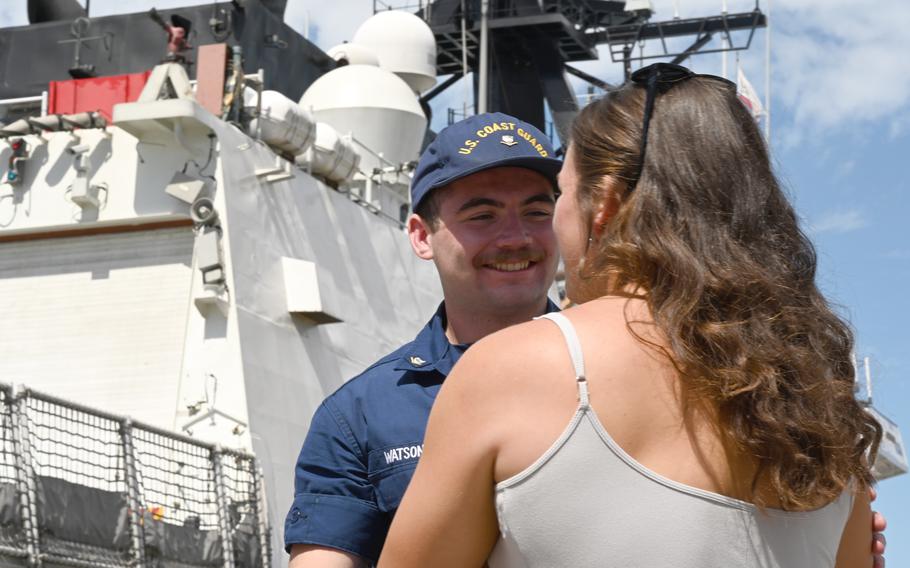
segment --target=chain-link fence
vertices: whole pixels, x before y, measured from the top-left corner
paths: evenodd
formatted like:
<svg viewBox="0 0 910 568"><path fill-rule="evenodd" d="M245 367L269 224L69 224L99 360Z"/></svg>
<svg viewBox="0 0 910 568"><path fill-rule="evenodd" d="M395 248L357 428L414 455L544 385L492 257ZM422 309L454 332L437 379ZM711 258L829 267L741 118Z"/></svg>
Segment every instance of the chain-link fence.
<svg viewBox="0 0 910 568"><path fill-rule="evenodd" d="M0 558L19 566L49 564L79 567L193 567L268 568L270 564L268 525L262 506L262 481L256 460L252 455L215 446L40 393L0 384Z"/></svg>

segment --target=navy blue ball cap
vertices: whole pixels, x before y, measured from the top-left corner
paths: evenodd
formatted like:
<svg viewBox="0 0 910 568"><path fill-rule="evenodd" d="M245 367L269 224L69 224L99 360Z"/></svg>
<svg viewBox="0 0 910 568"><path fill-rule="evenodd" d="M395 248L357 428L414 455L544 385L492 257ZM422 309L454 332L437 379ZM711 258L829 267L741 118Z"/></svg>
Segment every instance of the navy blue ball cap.
<svg viewBox="0 0 910 568"><path fill-rule="evenodd" d="M502 113L486 113L467 118L443 129L421 155L411 185L412 210L416 210L422 199L433 190L475 173L492 168L510 166L532 169L544 175L554 183L562 164L556 157L550 140L533 125Z"/></svg>

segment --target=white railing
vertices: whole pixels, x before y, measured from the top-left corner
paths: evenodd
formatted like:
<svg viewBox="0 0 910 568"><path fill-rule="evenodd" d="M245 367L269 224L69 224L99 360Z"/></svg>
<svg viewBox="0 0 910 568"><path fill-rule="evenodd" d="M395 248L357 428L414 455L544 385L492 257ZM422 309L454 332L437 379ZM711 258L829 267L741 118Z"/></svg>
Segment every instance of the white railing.
<svg viewBox="0 0 910 568"><path fill-rule="evenodd" d="M170 565L266 568L270 567L269 532L262 499L262 479L255 457L247 453L223 448L31 390L0 384L0 510L5 511L0 530L0 561L21 558L31 565L50 564L84 568Z"/></svg>

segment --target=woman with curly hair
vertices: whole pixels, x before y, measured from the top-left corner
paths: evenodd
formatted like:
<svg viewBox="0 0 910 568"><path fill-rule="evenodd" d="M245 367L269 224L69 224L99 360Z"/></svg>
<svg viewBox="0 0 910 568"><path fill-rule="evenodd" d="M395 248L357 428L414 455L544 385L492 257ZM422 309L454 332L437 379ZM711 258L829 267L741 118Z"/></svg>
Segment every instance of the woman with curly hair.
<svg viewBox="0 0 910 568"><path fill-rule="evenodd" d="M853 398L852 331L830 308L815 284L816 257L774 175L759 130L729 81L665 63L638 70L630 82L582 110L573 124L553 223L565 266L567 296L578 306L489 336L471 347L445 382L431 415L422 458L390 532L380 566L512 566L783 567L871 567L870 459L881 436L880 427Z"/></svg>

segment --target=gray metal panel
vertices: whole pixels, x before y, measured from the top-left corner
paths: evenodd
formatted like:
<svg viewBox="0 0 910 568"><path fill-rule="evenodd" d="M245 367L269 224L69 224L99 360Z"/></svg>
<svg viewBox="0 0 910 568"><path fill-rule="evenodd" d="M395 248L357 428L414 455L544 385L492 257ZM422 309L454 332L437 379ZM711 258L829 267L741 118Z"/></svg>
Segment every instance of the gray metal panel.
<svg viewBox="0 0 910 568"><path fill-rule="evenodd" d="M193 233L190 227L7 242L0 244L0 332L9 356L0 358L0 375L6 380L41 389L88 404L99 405L114 413L128 415L164 428L173 427L190 284Z"/></svg>

